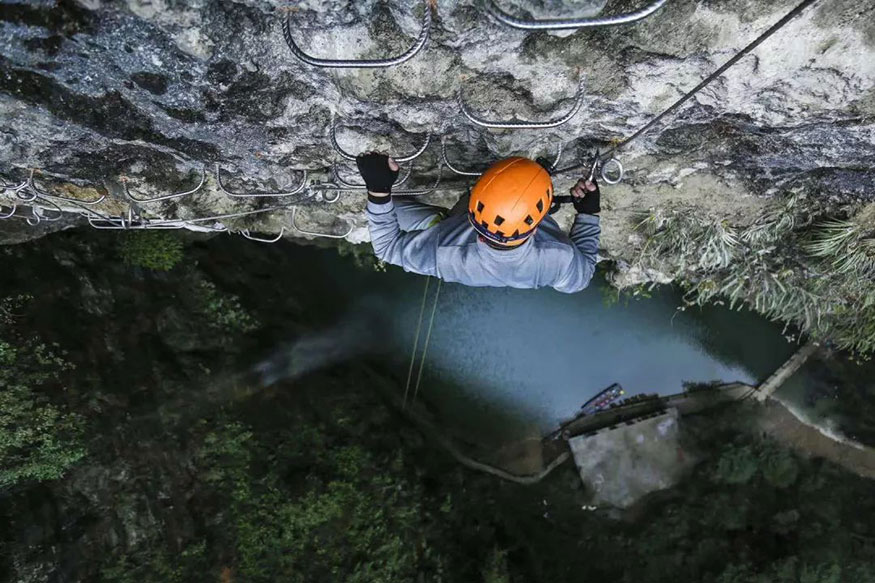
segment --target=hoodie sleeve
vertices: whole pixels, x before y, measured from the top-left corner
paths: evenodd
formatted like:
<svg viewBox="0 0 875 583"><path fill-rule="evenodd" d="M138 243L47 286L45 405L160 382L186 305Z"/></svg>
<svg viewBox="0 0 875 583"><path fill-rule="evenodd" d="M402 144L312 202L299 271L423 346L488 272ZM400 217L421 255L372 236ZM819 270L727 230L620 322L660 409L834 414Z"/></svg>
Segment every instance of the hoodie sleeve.
<svg viewBox="0 0 875 583"><path fill-rule="evenodd" d="M589 284L594 274L599 246L600 224L598 216L585 214L577 214L569 235L574 247L574 251L571 260L562 272L558 280L552 287L558 291L565 293L574 293L585 289Z"/></svg>
<svg viewBox="0 0 875 583"><path fill-rule="evenodd" d="M367 207L367 214L372 245L376 256L387 263L402 267L406 271L431 276L437 276L436 260L440 229L434 228L419 231L401 232L394 203L389 197L385 202L369 200Z"/></svg>

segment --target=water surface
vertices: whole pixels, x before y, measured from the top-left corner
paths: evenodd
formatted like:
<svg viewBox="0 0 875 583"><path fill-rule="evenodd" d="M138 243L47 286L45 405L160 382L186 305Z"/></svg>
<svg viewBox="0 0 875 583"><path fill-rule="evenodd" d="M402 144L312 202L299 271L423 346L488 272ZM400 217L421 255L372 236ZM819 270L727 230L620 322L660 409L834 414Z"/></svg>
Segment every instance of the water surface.
<svg viewBox="0 0 875 583"><path fill-rule="evenodd" d="M518 429L549 431L561 420L572 416L584 402L612 383L619 382L629 395L681 393L684 383L717 381L757 383L773 372L795 349L783 336L781 327L749 312L717 307L679 311L681 293L669 286L654 291L651 298L614 302L605 301L612 292L599 274L588 289L572 296L549 290L517 290L502 288L473 288L455 284L442 283L419 398L426 398L450 420L470 429L500 419ZM406 379L426 278L390 266L386 274L356 267L351 259L327 250L299 247L300 261L316 266L314 288L330 287L331 302L342 302L352 314L367 311L377 323L372 340ZM421 351L438 281L432 278L420 338Z"/></svg>

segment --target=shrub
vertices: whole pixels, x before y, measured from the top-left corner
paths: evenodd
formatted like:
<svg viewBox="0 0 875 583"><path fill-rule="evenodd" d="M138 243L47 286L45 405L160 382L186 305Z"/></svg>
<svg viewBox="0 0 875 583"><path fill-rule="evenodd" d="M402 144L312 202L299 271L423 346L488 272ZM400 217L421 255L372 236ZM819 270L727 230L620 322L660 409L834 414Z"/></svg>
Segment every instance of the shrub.
<svg viewBox="0 0 875 583"><path fill-rule="evenodd" d="M732 447L726 450L721 456L718 462L715 474L716 481L731 484L744 484L751 480L758 470L758 459L750 446L743 447Z"/></svg>
<svg viewBox="0 0 875 583"><path fill-rule="evenodd" d="M403 474L404 463L400 453L398 466L376 458L370 451L358 445L324 443L324 428L306 423L295 424L293 429L269 436L256 434L242 423L232 422L223 424L206 435L197 457L198 471L227 496L226 536L235 549L236 569L241 581L286 581L292 583L308 581L344 581L348 583L390 583L416 580L416 571L424 565L439 567L439 557L418 555L419 542L427 549L428 533L422 531L431 525L423 507L424 492L420 484ZM303 474L283 469L282 462L263 464L265 456L298 451L309 461L295 460L290 467L307 470ZM270 444L260 441L266 438L273 440Z"/></svg>
<svg viewBox="0 0 875 583"><path fill-rule="evenodd" d="M833 342L839 348L865 354L875 351L875 237L863 218L851 218L858 209L828 210L816 202L793 196L772 205L752 226L734 226L723 220L702 220L693 213L679 210L673 212L655 211L638 225L647 238L639 262L670 275L686 289L684 300L689 305L726 304L735 309L745 305L771 319L794 325L815 339Z"/></svg>
<svg viewBox="0 0 875 583"><path fill-rule="evenodd" d="M126 265L158 271L168 271L177 265L183 258L183 243L177 235L171 231L157 230L145 230L124 233L119 243L119 252Z"/></svg>
<svg viewBox="0 0 875 583"><path fill-rule="evenodd" d="M51 480L61 477L67 469L85 456L85 449L81 446L82 420L78 416L63 412L28 385L47 381L67 365L46 346L39 344L14 347L0 339L0 488L7 488L24 482Z"/></svg>
<svg viewBox="0 0 875 583"><path fill-rule="evenodd" d="M242 307L238 296L221 292L213 282L202 280L197 282L196 297L201 314L206 317L210 325L215 328L230 332L250 332L258 327L258 321Z"/></svg>
<svg viewBox="0 0 875 583"><path fill-rule="evenodd" d="M798 476L799 470L798 464L791 453L786 450L774 448L765 450L761 455L762 460L761 465L763 477L772 485L777 488L786 488L794 484Z"/></svg>
<svg viewBox="0 0 875 583"><path fill-rule="evenodd" d="M510 577L507 564L506 552L495 548L489 557L486 565L481 570L483 583L510 583Z"/></svg>
<svg viewBox="0 0 875 583"><path fill-rule="evenodd" d="M379 259L374 255L372 247L368 244L353 244L343 240L338 243L337 248L338 255L342 257L351 256L355 265L358 268L382 272L386 272L387 264Z"/></svg>
<svg viewBox="0 0 875 583"><path fill-rule="evenodd" d="M77 442L81 434L80 420L77 416L63 413L26 387L14 386L0 388L0 489L29 481L41 481L58 479L73 465L85 456L85 451Z"/></svg>
<svg viewBox="0 0 875 583"><path fill-rule="evenodd" d="M117 560L101 569L100 580L106 583L193 583L197 581L217 581L208 563L206 542L201 541L189 545L180 552L171 552L164 548L148 548L144 551L135 552L120 556Z"/></svg>

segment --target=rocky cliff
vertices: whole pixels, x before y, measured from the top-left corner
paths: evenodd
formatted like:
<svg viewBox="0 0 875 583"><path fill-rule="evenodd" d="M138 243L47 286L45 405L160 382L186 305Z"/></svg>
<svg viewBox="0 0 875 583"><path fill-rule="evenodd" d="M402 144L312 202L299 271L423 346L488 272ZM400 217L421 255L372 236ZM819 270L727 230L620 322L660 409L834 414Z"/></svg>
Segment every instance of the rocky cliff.
<svg viewBox="0 0 875 583"><path fill-rule="evenodd" d="M632 13L648 2L589 0L438 0L423 50L404 64L383 69L321 68L294 57L282 29L309 55L331 59L381 58L401 54L420 39L428 3L421 0L309 0L290 2L247 0L26 1L0 3L0 176L6 185L0 217L17 201L16 215L37 222L28 203L45 208L36 227L12 218L0 224L8 240L90 218L96 226L121 227L119 218L186 221L188 227L310 237L303 231L345 236L354 243L368 240L361 193L323 189L334 163L343 178L356 183L354 164L340 158L331 141L332 118L337 119L337 143L349 153L375 148L399 154L415 152L432 136L427 150L412 163L412 176L404 186L436 204L450 205L474 180L442 168L443 181L432 191L442 165L440 141L445 136L448 157L455 168L477 172L499 157L514 154L554 156L562 148L561 165L577 162L592 149L630 135L793 8L796 0L671 0L649 17L629 25L561 31L526 31L508 27L489 15L490 5L517 17L544 18ZM641 244L635 213L681 208L692 216L751 223L774 196L792 189L847 204L875 198L875 0L819 0L673 116L619 153L628 175L622 184L604 189L603 250L611 258L634 260ZM566 123L550 129L486 129L472 123L461 113L460 100L475 115L494 120L556 119L574 108L580 82L581 110ZM324 184L286 197L240 198L227 193L294 193L307 170L307 182ZM573 175L558 179L557 188L569 187ZM216 183L217 164L226 190ZM568 222L570 208L557 215Z"/></svg>

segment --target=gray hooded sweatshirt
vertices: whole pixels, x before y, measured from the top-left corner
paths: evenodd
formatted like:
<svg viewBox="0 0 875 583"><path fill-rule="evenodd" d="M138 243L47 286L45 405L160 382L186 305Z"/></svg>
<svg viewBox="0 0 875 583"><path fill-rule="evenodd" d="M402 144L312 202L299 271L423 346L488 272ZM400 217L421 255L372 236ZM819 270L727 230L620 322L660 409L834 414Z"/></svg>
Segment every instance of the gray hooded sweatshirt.
<svg viewBox="0 0 875 583"><path fill-rule="evenodd" d="M600 232L599 217L578 213L567 236L552 217L547 216L530 239L515 249L507 250L494 249L482 241L469 223L467 213L451 216L436 223L443 209L404 199L399 199L380 204L369 200L367 210L372 245L378 258L408 271L470 286L509 287L525 289L549 287L565 293L575 293L587 287L593 276L597 259Z"/></svg>

